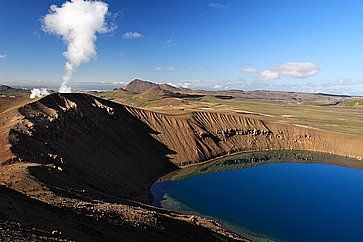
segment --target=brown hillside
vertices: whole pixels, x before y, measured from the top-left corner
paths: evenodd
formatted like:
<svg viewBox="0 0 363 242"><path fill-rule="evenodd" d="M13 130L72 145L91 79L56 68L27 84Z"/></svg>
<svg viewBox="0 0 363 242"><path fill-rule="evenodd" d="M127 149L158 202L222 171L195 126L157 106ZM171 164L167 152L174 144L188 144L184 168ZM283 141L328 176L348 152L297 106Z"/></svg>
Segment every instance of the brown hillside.
<svg viewBox="0 0 363 242"><path fill-rule="evenodd" d="M33 201L20 196L21 204L15 206L33 207L28 219L29 223L43 231L51 231L49 224L62 228L63 235L70 239L81 238L88 241L90 236L94 239L112 239L129 238L140 239L140 234L154 240L170 238L174 240L187 240L199 238L206 241L217 240L216 233L223 238L243 239L223 229L216 223L202 218L182 215L155 208L126 199L145 201L149 200L149 186L160 176L181 166L200 162L222 155L241 151L273 149L294 149L320 151L363 159L363 139L357 137L283 124L269 122L240 115L206 112L193 112L180 115L169 115L128 107L86 94L52 94L40 100L21 107L10 117L13 122L2 131L9 134L3 137L2 150L7 151L7 155L1 157L1 181L9 190L0 191L0 195L5 197L13 204L19 197L18 193L28 195ZM57 208L67 208L71 213L60 211L64 219L75 225L71 228L57 219L57 214L48 214L47 206ZM6 219L24 224L24 211L16 209L16 212L3 213ZM37 224L36 211L39 211L43 224ZM72 213L80 214L79 220L72 219Z"/></svg>
<svg viewBox="0 0 363 242"><path fill-rule="evenodd" d="M159 85L151 82L145 81L139 79L135 79L123 87L121 88L123 89L130 92L137 93L141 93L146 91L154 87L156 87Z"/></svg>
<svg viewBox="0 0 363 242"><path fill-rule="evenodd" d="M164 89L163 89L159 86L155 86L141 93L136 95L136 97L148 100L153 100L165 98L170 97L177 97L179 96L178 93L175 93L171 91Z"/></svg>
<svg viewBox="0 0 363 242"><path fill-rule="evenodd" d="M179 88L174 87L170 85L163 83L165 84L158 84L147 81L142 80L138 79L135 79L123 87L121 88L123 89L130 92L137 93L142 93L147 91L151 89L158 89L163 90L169 93L178 92L180 92Z"/></svg>
<svg viewBox="0 0 363 242"><path fill-rule="evenodd" d="M100 240L118 240L139 241L146 237L152 240L181 240L186 241L195 240L216 241L225 238L240 240L241 237L227 231L211 220L169 212L126 199L149 200L149 186L162 174L176 169L176 165L169 161L168 155L174 152L154 138L155 131L139 120L124 106L88 95L76 94L52 94L38 101L21 107L14 113L16 120L8 129L9 135L3 138L4 142L2 150L8 149L8 155L1 157L0 182L4 187L0 187L0 223L8 224L8 234L0 234L1 237L26 238L33 240L56 238L81 241Z"/></svg>

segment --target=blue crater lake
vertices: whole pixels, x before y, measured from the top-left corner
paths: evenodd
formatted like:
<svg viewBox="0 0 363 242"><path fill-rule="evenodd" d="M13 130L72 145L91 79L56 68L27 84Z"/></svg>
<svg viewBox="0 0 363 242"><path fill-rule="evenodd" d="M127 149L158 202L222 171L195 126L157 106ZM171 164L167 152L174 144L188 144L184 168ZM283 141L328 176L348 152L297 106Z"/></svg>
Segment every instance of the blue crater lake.
<svg viewBox="0 0 363 242"><path fill-rule="evenodd" d="M254 240L299 241L363 241L363 180L362 161L343 161L336 158L330 162L325 161L321 163L315 160L322 157L309 156L305 153L297 158L290 153L287 157L278 156L271 157L258 155L241 158L228 158L208 164L182 169L169 175L153 185L151 191L154 196L153 205L181 212L203 215L214 219L220 222L225 226ZM339 166L343 164L348 167Z"/></svg>

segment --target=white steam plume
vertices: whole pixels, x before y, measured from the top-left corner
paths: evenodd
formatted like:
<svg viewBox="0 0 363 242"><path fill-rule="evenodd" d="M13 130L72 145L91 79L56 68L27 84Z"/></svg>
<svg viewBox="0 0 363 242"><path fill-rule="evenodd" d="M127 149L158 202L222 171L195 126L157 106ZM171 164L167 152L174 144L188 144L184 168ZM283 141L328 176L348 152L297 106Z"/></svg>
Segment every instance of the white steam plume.
<svg viewBox="0 0 363 242"><path fill-rule="evenodd" d="M67 84L71 81L74 70L82 63L88 63L90 59L97 56L95 43L97 33L104 33L110 31L106 24L105 18L108 11L108 6L106 3L99 1L75 0L70 0L72 1L63 3L60 8L53 4L50 8L50 12L42 19L43 31L61 36L67 45L67 50L63 54L67 60L65 64L64 73L61 79L61 84L59 90L62 93L67 93L71 92L71 88Z"/></svg>
<svg viewBox="0 0 363 242"><path fill-rule="evenodd" d="M35 88L31 90L30 99L33 99L37 97L43 97L47 95L49 95L49 93L46 88L42 88L38 89Z"/></svg>

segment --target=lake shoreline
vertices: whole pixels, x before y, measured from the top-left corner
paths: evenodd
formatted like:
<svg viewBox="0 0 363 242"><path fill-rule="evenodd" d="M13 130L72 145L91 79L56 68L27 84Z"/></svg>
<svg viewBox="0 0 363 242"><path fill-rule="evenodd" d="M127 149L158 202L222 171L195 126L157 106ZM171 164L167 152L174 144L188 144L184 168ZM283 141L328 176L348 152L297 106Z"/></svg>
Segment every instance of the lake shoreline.
<svg viewBox="0 0 363 242"><path fill-rule="evenodd" d="M160 200L164 204L163 208L180 212L188 214L197 214L201 216L207 217L217 221L225 228L241 235L256 242L260 234L263 240L267 239L269 241L276 241L269 236L266 239L263 233L256 232L257 237L253 238L251 236L251 233L248 233L249 229L239 229L244 227L238 226L230 226L231 223L220 218L210 215L204 213L200 213L194 209L188 209L194 212L187 211L184 209L176 209L169 205L165 207L166 202L170 203L171 198L170 197L166 201ZM334 161L332 164L328 164L325 162L321 162L317 161L313 162L309 161L308 163L304 162L300 162L292 161L290 162L282 161L280 162L261 162L255 165L274 164L298 164L296 165L306 164L324 166L328 166L330 167L331 165L340 167L344 168L340 164ZM171 182L179 182L179 181L183 182L189 177L193 177L197 174L193 174L190 176L179 176L176 180L172 178ZM229 171L233 173L235 166L230 170L223 170L223 172ZM186 169L184 168L172 173L176 173L181 172ZM211 173L205 172L207 173L200 173L200 175L213 174L213 172ZM233 155L228 157L235 157L238 155ZM356 169L362 170L362 166ZM159 182L165 182L165 180L159 180ZM195 168L195 166L191 167L190 166L187 168ZM356 168L354 167L344 167L347 168ZM253 233L254 235L254 230L251 230ZM205 163L200 165L206 165ZM323 153L319 155L324 155ZM220 161L222 159L217 159ZM245 168L250 168L249 166ZM333 157L340 158L335 156ZM217 173L221 171L217 171ZM251 167L257 167L253 166ZM335 169L337 168L332 168Z"/></svg>

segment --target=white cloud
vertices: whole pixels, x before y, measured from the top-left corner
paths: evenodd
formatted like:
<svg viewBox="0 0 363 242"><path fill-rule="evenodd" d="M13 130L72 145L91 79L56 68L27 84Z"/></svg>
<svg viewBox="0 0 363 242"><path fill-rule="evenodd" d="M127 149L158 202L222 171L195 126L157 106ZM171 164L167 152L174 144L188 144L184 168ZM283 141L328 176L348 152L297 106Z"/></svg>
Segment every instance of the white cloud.
<svg viewBox="0 0 363 242"><path fill-rule="evenodd" d="M42 19L42 26L44 31L61 36L67 45L67 51L63 53L67 60L62 78L62 82L59 91L62 92L71 92L71 88L66 85L71 81L74 70L82 63L87 63L97 55L95 43L97 33L105 33L111 30L107 26L105 18L108 11L108 6L105 2L97 1L74 0L63 3L60 7L51 4L49 13Z"/></svg>
<svg viewBox="0 0 363 242"><path fill-rule="evenodd" d="M166 49L174 46L178 46L177 45L174 40L174 36L170 36L162 46L162 49Z"/></svg>
<svg viewBox="0 0 363 242"><path fill-rule="evenodd" d="M155 67L154 69L153 67L153 72L161 72L162 71L161 67Z"/></svg>
<svg viewBox="0 0 363 242"><path fill-rule="evenodd" d="M174 38L172 35L171 38L170 36L166 42L165 41L165 46L168 47L169 47L173 44L174 40Z"/></svg>
<svg viewBox="0 0 363 242"><path fill-rule="evenodd" d="M198 68L189 66L188 68L187 66L187 71L193 72L197 72L200 70Z"/></svg>
<svg viewBox="0 0 363 242"><path fill-rule="evenodd" d="M158 66L154 68L153 67L153 72L173 72L177 69L176 68L172 66L168 66L164 68Z"/></svg>
<svg viewBox="0 0 363 242"><path fill-rule="evenodd" d="M340 85L346 86L352 83L352 81L348 79L343 79L341 78L337 80L337 83Z"/></svg>
<svg viewBox="0 0 363 242"><path fill-rule="evenodd" d="M230 4L213 3L209 3L208 5L210 8L222 10L226 10L230 9Z"/></svg>
<svg viewBox="0 0 363 242"><path fill-rule="evenodd" d="M180 83L187 83L186 86L187 84L189 88L199 89L203 89L208 90L212 89L214 86L222 84L220 80L201 80L195 79L197 80L190 80L180 81Z"/></svg>
<svg viewBox="0 0 363 242"><path fill-rule="evenodd" d="M182 82L184 83L179 82L179 83L174 84L174 86L179 87L186 88L190 88L192 85L192 83L188 82Z"/></svg>
<svg viewBox="0 0 363 242"><path fill-rule="evenodd" d="M114 81L110 83L114 85L119 85L119 84L123 85L126 83L123 81Z"/></svg>
<svg viewBox="0 0 363 242"><path fill-rule="evenodd" d="M280 77L280 75L278 71L267 70L260 72L260 79L265 80L272 80L279 79Z"/></svg>
<svg viewBox="0 0 363 242"><path fill-rule="evenodd" d="M7 55L3 54L0 54L0 59L4 59L8 56Z"/></svg>
<svg viewBox="0 0 363 242"><path fill-rule="evenodd" d="M306 83L307 86L311 88L316 88L318 86L317 83L313 82L310 82Z"/></svg>
<svg viewBox="0 0 363 242"><path fill-rule="evenodd" d="M247 90L264 89L271 85L271 82L259 79L255 79L249 80L241 78L239 78L235 80L230 80L224 83L222 83L224 86L224 88L232 89L243 90Z"/></svg>
<svg viewBox="0 0 363 242"><path fill-rule="evenodd" d="M137 32L126 32L123 34L123 38L126 39L135 39L144 38L144 35L141 34Z"/></svg>
<svg viewBox="0 0 363 242"><path fill-rule="evenodd" d="M224 87L222 85L218 84L216 85L214 85L213 88L216 89L221 89Z"/></svg>
<svg viewBox="0 0 363 242"><path fill-rule="evenodd" d="M176 70L176 68L172 66L169 66L165 68L165 71L168 72L172 72Z"/></svg>
<svg viewBox="0 0 363 242"><path fill-rule="evenodd" d="M281 75L291 77L300 78L304 78L317 75L319 71L319 69L317 65L313 63L307 62L289 62L280 66Z"/></svg>
<svg viewBox="0 0 363 242"><path fill-rule="evenodd" d="M261 72L259 77L263 80L272 80L279 79L282 77L286 77L301 78L301 79L317 75L320 70L316 64L309 62L288 62L286 63L281 65L275 68L268 69Z"/></svg>
<svg viewBox="0 0 363 242"><path fill-rule="evenodd" d="M255 67L251 66L246 66L242 68L241 71L247 73L252 74L257 72L257 69Z"/></svg>
<svg viewBox="0 0 363 242"><path fill-rule="evenodd" d="M211 87L217 83L217 81L210 82L205 80L181 80L183 81L177 80L179 81L173 80L175 81L171 81L170 85L177 86L175 87L190 88L197 88L206 87L210 89Z"/></svg>

